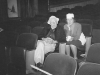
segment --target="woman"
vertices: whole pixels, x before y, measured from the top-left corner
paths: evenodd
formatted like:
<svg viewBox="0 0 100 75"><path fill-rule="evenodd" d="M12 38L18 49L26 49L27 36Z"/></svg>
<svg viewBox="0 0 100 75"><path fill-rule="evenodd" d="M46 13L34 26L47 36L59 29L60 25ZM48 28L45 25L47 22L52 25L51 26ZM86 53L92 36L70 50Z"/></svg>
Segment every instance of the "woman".
<svg viewBox="0 0 100 75"><path fill-rule="evenodd" d="M36 72L34 70L33 71L30 65L35 65L35 64L39 67L41 67L42 63L43 65L45 53L46 54L49 52L53 52L55 49L57 41L56 42L56 37L55 33L57 32L57 25L59 20L60 19L54 16L51 16L48 21L49 22L47 22L49 26L50 24L50 28L48 29L49 31L47 35L46 36L44 35L45 38L42 38L42 40L39 40L37 41L36 50L29 51L31 52L28 54L26 64L27 64L26 67L26 74L32 73Z"/></svg>
<svg viewBox="0 0 100 75"><path fill-rule="evenodd" d="M66 51L69 56L70 56L70 47L72 51L75 59L77 59L77 48L85 44L86 40L84 34L82 33L82 29L81 24L80 24L76 22L75 22L74 18L74 14L72 13L68 13L66 16L67 24L64 25L64 29L66 33L66 42L67 40L66 47Z"/></svg>
<svg viewBox="0 0 100 75"><path fill-rule="evenodd" d="M55 17L56 16L51 16L48 21L47 23L50 25L50 30L45 38L42 38L42 40L38 40L37 44L37 48L36 48L34 56L34 60L37 65L39 63L43 64L44 60L44 55L48 53L49 52L53 52L55 49L57 41L56 38L55 31L56 33L57 23L58 25L59 18Z"/></svg>

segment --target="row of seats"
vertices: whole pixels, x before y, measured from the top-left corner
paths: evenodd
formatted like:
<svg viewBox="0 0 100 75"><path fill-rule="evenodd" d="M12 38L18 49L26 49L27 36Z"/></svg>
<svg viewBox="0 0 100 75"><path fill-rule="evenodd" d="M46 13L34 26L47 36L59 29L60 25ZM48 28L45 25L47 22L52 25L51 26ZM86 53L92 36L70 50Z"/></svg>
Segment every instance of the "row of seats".
<svg viewBox="0 0 100 75"><path fill-rule="evenodd" d="M84 63L81 63L81 66L79 62L77 65L77 61L71 57L63 54L57 53L52 53L47 56L45 61L44 63L43 70L44 70L50 73L50 74L57 75L99 75L100 73L100 57L99 59L100 55L100 43L95 43L94 45L93 43L89 49L87 56L85 59ZM44 73L42 73L42 75L47 75ZM80 65L79 66L79 67L76 66Z"/></svg>
<svg viewBox="0 0 100 75"><path fill-rule="evenodd" d="M100 12L98 8L100 7L99 5L96 5L91 4L87 5L82 7L83 6L77 6L73 8L69 9L71 8L64 8L55 12L50 12L56 15L61 18L64 18L66 14L67 13L71 12L75 14L75 18L81 18L79 19L83 18L86 19L84 18L92 19L96 18L94 19L98 18L98 15L100 15L99 12Z"/></svg>
<svg viewBox="0 0 100 75"><path fill-rule="evenodd" d="M19 35L16 41L16 46L12 46L7 50L9 50L8 54L9 52L9 59L7 68L8 70L8 74L13 75L25 75L26 74L26 70L29 69L33 70L29 67L30 65L30 64L34 65L34 62L33 61L35 60L33 59L34 57L31 57L31 59L30 59L31 53L32 55L35 54L31 52L31 50L35 50L36 49L36 45L38 38L38 36L36 34L32 33L24 33L20 35ZM33 62L31 63L30 61L31 61ZM12 72L10 72L11 69Z"/></svg>
<svg viewBox="0 0 100 75"><path fill-rule="evenodd" d="M86 45L86 49L88 49L90 47L92 35L92 28L93 24L91 20L84 20L78 19L80 20L76 20L80 23L81 23L82 27L82 30L86 37L87 41ZM17 31L19 34L24 33L34 33L38 35L38 39L40 39L48 33L46 32L42 31L44 30L47 31L45 30L46 28L41 26L37 26L32 29L31 28L30 26L21 26L20 29L19 27ZM59 23L59 24L63 26L65 24L63 23L64 24ZM84 47L80 47L82 48L78 48L84 50ZM46 25L47 25L47 24L46 23Z"/></svg>
<svg viewBox="0 0 100 75"><path fill-rule="evenodd" d="M25 74L25 60L27 60L27 57L24 56L28 56L24 54L30 53L29 54L31 53L24 51L26 50L30 50L31 47L31 50L35 48L36 46L35 47L35 42L34 41L35 41L37 37L35 37L37 36L31 33L24 33L22 34L21 34L17 40L17 47L11 47L10 51L11 57L11 61L15 67L14 67L17 71L18 73L19 71L19 75L23 74L24 72ZM100 44L98 43L99 44L94 44L90 47L86 60L87 62L98 63L99 64L100 63L99 59L98 55L99 57L99 50ZM54 53L54 57L52 58L57 64L57 61L55 61L55 57L56 59L59 58L61 61L60 57L57 56L57 58ZM48 61L49 61L48 63L52 62L51 58L50 60L48 58L50 57L48 56L45 61L45 62ZM67 62L68 60L66 55L66 57ZM50 58L53 56L52 54ZM30 65L29 63L28 66ZM33 41L31 40L35 40ZM31 42L29 42L30 40ZM31 43L31 45L29 44ZM14 73L16 73L15 71ZM58 70L59 72L59 69Z"/></svg>
<svg viewBox="0 0 100 75"><path fill-rule="evenodd" d="M28 50L27 52L27 54L29 54L28 56L26 55L27 56L26 58L27 58L26 60L27 60L26 63L28 62L28 69L32 69L29 67L29 63L33 64L31 62L29 62L30 59L28 59L29 58L30 53L32 54L31 51L29 51L30 50L30 47L32 50L33 48L31 48L31 47L35 47L33 46L35 43L34 44L30 42L34 42L32 40L29 42L30 39L33 39L33 37L32 38L29 36L30 34L32 34L32 33L28 33L26 34L26 33L20 34L19 38L20 40L18 41L18 39L17 40L19 43L17 43L18 45L16 46L24 48L24 49L22 49L22 52L19 53L22 53L22 56L25 55L24 51L25 49ZM21 56L19 54L17 55L15 53L12 53L13 55L15 55L15 56ZM14 52L16 52L16 50L18 51L17 49L19 48L16 49L16 48L13 48L13 50L15 50ZM38 32L38 29L40 30L37 26L38 29L36 29L36 32ZM15 61L12 62L16 63ZM17 60L18 58L16 60L18 61L18 60ZM12 47L11 50L12 50ZM28 49L25 48L28 48ZM20 51L20 48L19 51ZM15 59L15 58L12 58ZM32 58L31 61L32 61ZM24 38L26 38L24 39ZM24 64L26 64L24 63ZM29 35L28 34L29 34ZM35 40L35 39L34 39ZM29 44L30 43L30 44ZM25 61L25 60L24 61ZM20 61L19 61L20 62ZM25 66L25 65L24 66Z"/></svg>
<svg viewBox="0 0 100 75"><path fill-rule="evenodd" d="M3 44L4 47L3 48L1 51L1 53L5 53L3 54L5 58L6 59L6 57L11 59L8 59L11 61L9 62L13 64L11 64L10 63L10 68L11 66L12 65L12 70L17 71L15 72L19 72L19 74L23 74L20 72L23 72L24 74L25 70L26 70L25 68L26 64L25 54L27 50L27 54L30 54L31 53L30 46L32 47L35 44L31 45L30 44L26 46L25 44L27 43L27 44L31 41L27 41L26 39L21 39L19 44L15 41L18 41L18 38L23 35L25 35L27 34L25 33L30 34L34 35L31 33L34 33L38 35L38 39L41 39L39 38L43 37L44 34L39 33L43 30L44 30L45 27L49 27L48 26L45 22L44 24L46 25L42 26L38 25L34 26L34 23L32 24L33 26L32 28L31 25L26 25L20 26L17 28L16 28L15 32L9 31L0 33L1 36L0 39L1 37L0 41L1 41L0 43ZM87 21L80 20L76 20L82 24L83 31L86 36L90 38L89 40L90 40L88 43L89 43L90 46L91 38L92 36L91 37L92 33L91 35L92 31L92 23L89 19L89 21L85 20ZM84 50L84 48L79 48L80 50ZM22 66L24 66L24 68L21 67L20 64L23 64ZM22 43L20 42L23 40L26 40ZM7 54L6 56L6 52L9 52ZM84 24L84 23L88 23L89 24ZM13 65L14 65L16 66L13 67ZM25 36L24 36L24 37L28 38ZM7 41L5 41L6 38ZM19 45L20 43L22 45ZM88 46L87 46L88 48L90 47ZM6 61L6 60L2 60L5 61ZM8 66L8 61L7 64ZM4 40L2 40L3 38ZM5 52L3 52L4 50ZM18 62L19 64L17 64ZM24 71L22 71L23 69ZM28 42L25 42L26 41ZM14 47L15 46L17 47ZM27 48L29 49L26 49ZM26 57L28 59L27 57L29 56ZM8 67L9 69L9 66Z"/></svg>

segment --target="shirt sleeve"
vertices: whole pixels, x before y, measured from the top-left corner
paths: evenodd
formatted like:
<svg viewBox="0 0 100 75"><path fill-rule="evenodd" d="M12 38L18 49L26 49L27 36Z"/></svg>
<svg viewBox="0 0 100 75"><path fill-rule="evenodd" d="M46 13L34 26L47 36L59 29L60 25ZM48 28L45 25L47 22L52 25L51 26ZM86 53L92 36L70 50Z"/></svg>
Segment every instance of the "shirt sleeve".
<svg viewBox="0 0 100 75"><path fill-rule="evenodd" d="M64 30L66 35L67 36L65 37L70 36L70 32L68 27L66 26L68 25L64 25Z"/></svg>

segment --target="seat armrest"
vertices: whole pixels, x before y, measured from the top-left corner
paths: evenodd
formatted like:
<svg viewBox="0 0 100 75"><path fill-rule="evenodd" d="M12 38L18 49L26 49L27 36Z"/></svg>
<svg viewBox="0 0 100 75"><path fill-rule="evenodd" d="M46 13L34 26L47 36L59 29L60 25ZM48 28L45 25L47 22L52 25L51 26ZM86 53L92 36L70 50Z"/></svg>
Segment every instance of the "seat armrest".
<svg viewBox="0 0 100 75"><path fill-rule="evenodd" d="M85 65L85 61L83 61L79 63L79 67L81 67L84 63Z"/></svg>

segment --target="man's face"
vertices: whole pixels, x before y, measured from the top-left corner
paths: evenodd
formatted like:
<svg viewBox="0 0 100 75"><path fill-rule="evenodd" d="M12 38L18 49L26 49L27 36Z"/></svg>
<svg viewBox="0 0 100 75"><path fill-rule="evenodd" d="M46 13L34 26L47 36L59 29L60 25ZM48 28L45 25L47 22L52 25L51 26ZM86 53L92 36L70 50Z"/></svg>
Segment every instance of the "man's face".
<svg viewBox="0 0 100 75"><path fill-rule="evenodd" d="M72 19L67 19L67 22L69 25L73 24L74 20Z"/></svg>
<svg viewBox="0 0 100 75"><path fill-rule="evenodd" d="M54 29L57 27L57 23L53 18L50 22L51 28Z"/></svg>

